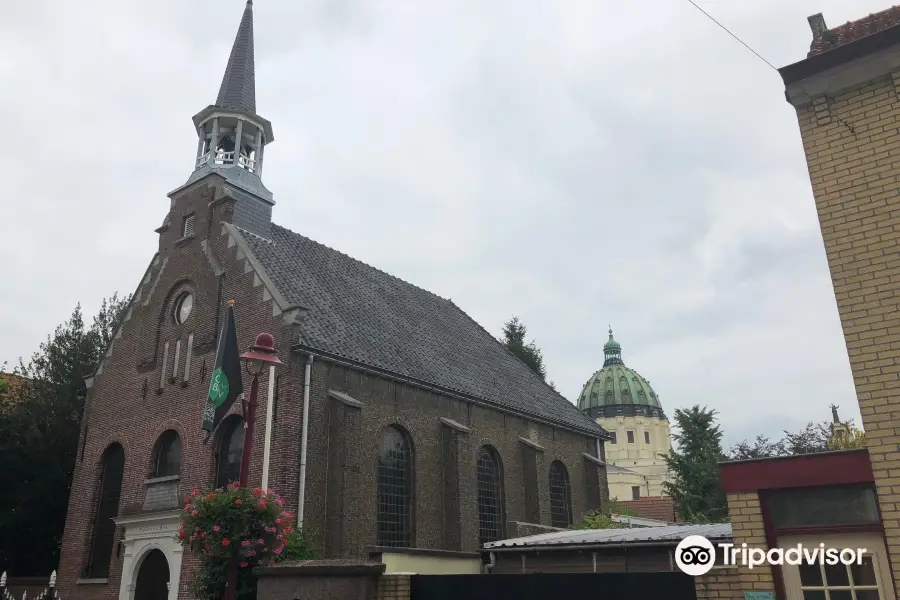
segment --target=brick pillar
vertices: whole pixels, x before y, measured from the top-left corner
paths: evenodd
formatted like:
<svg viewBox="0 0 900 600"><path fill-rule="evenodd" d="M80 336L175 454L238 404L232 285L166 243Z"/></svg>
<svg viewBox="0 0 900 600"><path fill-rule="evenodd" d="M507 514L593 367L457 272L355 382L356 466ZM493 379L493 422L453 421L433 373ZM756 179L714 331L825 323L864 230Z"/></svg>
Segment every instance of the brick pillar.
<svg viewBox="0 0 900 600"><path fill-rule="evenodd" d="M900 172L897 156L900 149L900 107L890 73L836 94L828 106L832 119L817 117L815 104L797 105L798 118L820 225L869 449L895 582L900 576L900 451L900 280L900 188L896 182Z"/></svg>
<svg viewBox="0 0 900 600"><path fill-rule="evenodd" d="M743 599L745 591L776 591L772 570L769 566L760 566L751 570L746 567L715 568L706 575L695 579L698 600L716 598ZM727 497L733 532L733 542L736 547L746 542L751 547L767 549L763 520L759 498L756 492L727 494Z"/></svg>
<svg viewBox="0 0 900 600"><path fill-rule="evenodd" d="M379 580L378 585L376 600L410 600L411 596L410 579L410 574L400 573L382 575Z"/></svg>

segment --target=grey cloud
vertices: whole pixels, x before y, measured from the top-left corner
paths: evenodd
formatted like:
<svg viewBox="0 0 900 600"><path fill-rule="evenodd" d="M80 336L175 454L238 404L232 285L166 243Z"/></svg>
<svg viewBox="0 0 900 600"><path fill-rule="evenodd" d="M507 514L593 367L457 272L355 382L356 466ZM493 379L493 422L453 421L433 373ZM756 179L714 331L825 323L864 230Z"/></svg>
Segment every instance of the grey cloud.
<svg viewBox="0 0 900 600"><path fill-rule="evenodd" d="M625 350L625 360L651 380L668 411L698 403L716 407L730 438L777 435L782 423L828 418L827 404L852 405L853 387L822 250L797 125L778 76L685 2L493 2L473 8L448 0L421 3L380 0L271 0L256 3L258 110L274 124L277 140L267 152L266 182L276 195L275 221L451 299L497 335L505 318L518 313L543 349L552 380L571 399L601 362L607 324L612 323ZM243 2L98 0L92 10L103 18L84 20L82 5L61 0L10 3L0 20L0 90L0 111L8 115L0 171L7 193L0 198L0 249L7 258L0 270L2 281L18 282L0 294L0 362L29 354L79 300L92 313L104 295L132 290L156 246L155 229L167 208L166 194L187 179L195 146L190 116L214 100ZM700 3L779 66L803 58L810 38L805 16L822 11L831 25L884 8L877 0L764 2Z"/></svg>

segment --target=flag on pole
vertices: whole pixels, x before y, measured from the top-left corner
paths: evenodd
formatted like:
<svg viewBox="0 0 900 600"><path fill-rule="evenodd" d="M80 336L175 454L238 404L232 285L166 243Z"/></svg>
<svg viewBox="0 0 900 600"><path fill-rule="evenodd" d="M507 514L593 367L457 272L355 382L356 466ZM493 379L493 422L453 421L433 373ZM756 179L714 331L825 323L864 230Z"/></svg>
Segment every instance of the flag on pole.
<svg viewBox="0 0 900 600"><path fill-rule="evenodd" d="M208 440L211 434L221 422L229 412L234 403L243 393L240 359L233 308L233 300L229 303L218 342L215 367L211 376L206 406L204 411L202 428L206 432L204 441Z"/></svg>

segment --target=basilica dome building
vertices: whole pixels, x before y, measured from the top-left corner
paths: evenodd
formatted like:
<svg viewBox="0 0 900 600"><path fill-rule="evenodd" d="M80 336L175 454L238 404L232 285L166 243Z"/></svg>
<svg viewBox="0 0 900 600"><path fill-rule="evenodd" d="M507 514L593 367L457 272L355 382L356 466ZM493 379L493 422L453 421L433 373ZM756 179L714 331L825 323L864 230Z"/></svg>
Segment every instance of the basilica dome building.
<svg viewBox="0 0 900 600"><path fill-rule="evenodd" d="M604 362L602 367L589 378L578 398L578 407L611 434L612 438L606 445L606 456L610 497L625 501L650 496L663 496L663 483L670 478L663 456L671 451L670 428L658 396L647 379L623 363L621 346L615 339L610 328L609 339L604 345Z"/></svg>

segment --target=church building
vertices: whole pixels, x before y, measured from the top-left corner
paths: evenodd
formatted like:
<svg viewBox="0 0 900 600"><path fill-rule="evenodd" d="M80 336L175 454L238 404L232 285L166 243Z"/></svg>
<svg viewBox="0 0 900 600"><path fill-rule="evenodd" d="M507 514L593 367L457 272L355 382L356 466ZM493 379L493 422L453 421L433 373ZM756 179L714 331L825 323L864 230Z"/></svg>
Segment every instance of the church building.
<svg viewBox="0 0 900 600"><path fill-rule="evenodd" d="M669 471L662 456L671 452L670 426L657 395L645 378L623 363L621 345L614 339L611 327L608 340L604 345L604 366L592 375L585 385L578 399L578 407L598 422L611 436L606 451L609 492L609 497L621 501L628 501L664 495L663 483L669 480Z"/></svg>
<svg viewBox="0 0 900 600"><path fill-rule="evenodd" d="M111 345L90 378L59 566L59 594L67 600L187 599L196 560L175 539L183 497L195 490L213 490L238 479L245 432L239 402L206 443L201 426L218 336L229 299L233 299L239 346L247 349L261 331L273 334L282 365L261 378L249 476L249 487L264 485L283 497L298 526L312 533L322 557L364 557L392 549L474 556L483 543L575 523L608 497L603 447L610 434L555 391L459 307L447 300L311 240L312 224L302 225L304 235L272 222L275 198L264 182L266 158L274 141L272 124L257 112L254 69L253 0L247 2L216 101L192 118L198 138L194 158L185 147L187 180L172 192L158 232L158 251L150 258Z"/></svg>

